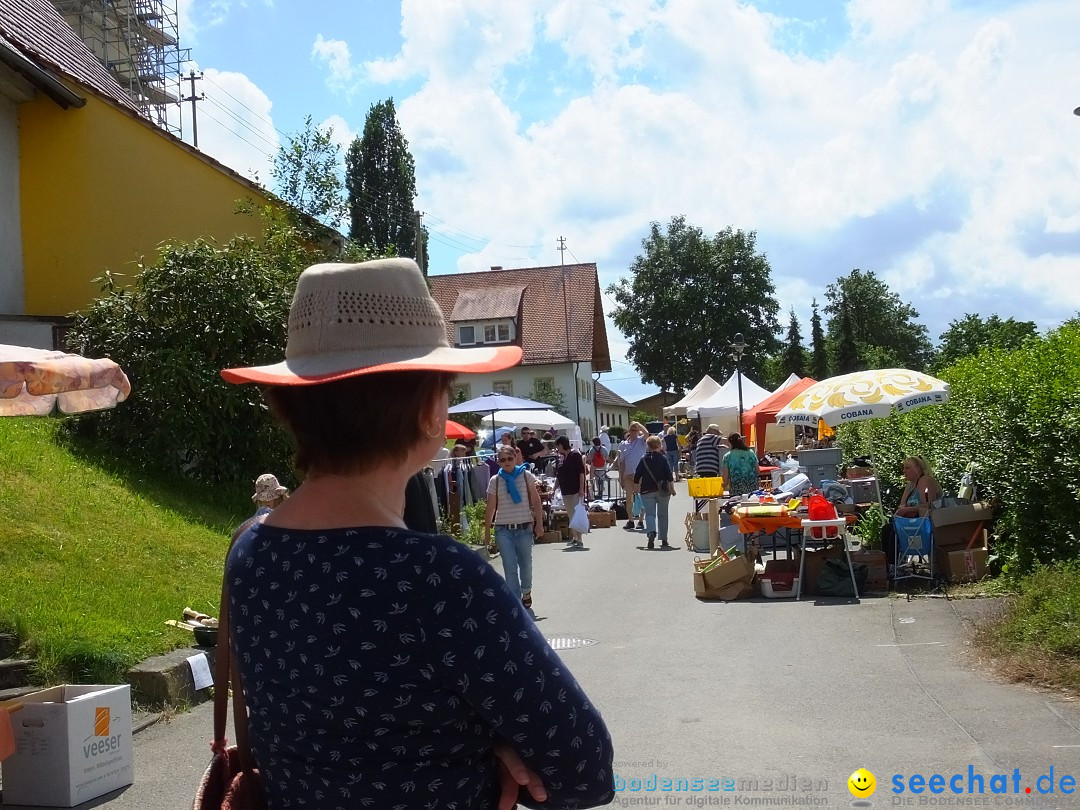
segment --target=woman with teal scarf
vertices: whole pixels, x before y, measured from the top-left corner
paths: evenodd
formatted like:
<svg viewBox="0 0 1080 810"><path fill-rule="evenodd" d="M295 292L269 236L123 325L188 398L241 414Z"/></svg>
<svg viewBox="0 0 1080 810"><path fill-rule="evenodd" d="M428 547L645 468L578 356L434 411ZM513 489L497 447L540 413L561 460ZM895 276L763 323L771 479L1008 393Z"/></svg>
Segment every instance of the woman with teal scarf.
<svg viewBox="0 0 1080 810"><path fill-rule="evenodd" d="M532 609L532 550L534 542L543 532L543 513L534 478L524 464L517 465L513 448L500 447L497 455L500 471L489 479L487 492L485 520L485 539L489 544L493 530L503 565L506 582L512 594L521 599L524 607Z"/></svg>

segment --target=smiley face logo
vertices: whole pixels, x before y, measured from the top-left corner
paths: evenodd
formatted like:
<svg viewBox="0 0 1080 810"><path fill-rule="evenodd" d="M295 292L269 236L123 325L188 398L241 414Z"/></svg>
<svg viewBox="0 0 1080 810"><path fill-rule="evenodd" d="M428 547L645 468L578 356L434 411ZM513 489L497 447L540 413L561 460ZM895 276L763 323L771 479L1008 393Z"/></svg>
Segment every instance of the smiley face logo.
<svg viewBox="0 0 1080 810"><path fill-rule="evenodd" d="M873 774L864 768L861 768L852 773L847 782L850 793L857 798L866 798L871 796L875 792L876 786L876 780Z"/></svg>

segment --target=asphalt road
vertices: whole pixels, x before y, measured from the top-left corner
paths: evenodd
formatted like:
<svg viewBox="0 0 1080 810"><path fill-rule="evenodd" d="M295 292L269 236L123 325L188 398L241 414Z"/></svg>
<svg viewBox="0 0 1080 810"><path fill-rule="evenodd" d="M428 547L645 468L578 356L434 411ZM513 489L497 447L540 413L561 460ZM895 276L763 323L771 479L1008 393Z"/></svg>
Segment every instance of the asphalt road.
<svg viewBox="0 0 1080 810"><path fill-rule="evenodd" d="M691 554L682 544L682 519L691 501L681 493L672 504L674 551L646 551L644 534L617 527L590 532L584 551L549 545L535 547L534 608L541 628L604 714L616 744L617 803L622 806L708 807L713 806L853 806L846 780L860 766L876 775L877 791L860 806L974 806L1080 807L1064 775L1080 780L1080 705L1057 695L998 681L972 654L963 605L942 599L871 598L700 602L693 596ZM211 711L207 703L186 714L153 725L135 737L136 778L135 785L82 806L114 810L172 810L188 807L209 754ZM914 792L910 777L917 774L944 793ZM1038 777L1053 770L1054 793L1040 796ZM983 777L984 794L952 793L948 779L963 791ZM992 794L995 774L1004 775L1009 794ZM570 639L585 639L593 643L564 649ZM894 776L902 781L904 793L893 793Z"/></svg>

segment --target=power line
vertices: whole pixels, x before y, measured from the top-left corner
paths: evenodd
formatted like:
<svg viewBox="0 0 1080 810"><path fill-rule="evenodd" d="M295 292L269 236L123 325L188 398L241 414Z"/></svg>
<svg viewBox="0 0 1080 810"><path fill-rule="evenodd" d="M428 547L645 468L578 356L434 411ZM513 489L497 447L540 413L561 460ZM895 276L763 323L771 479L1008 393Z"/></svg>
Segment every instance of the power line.
<svg viewBox="0 0 1080 810"><path fill-rule="evenodd" d="M291 136L279 129L274 125L272 119L267 118L253 110L242 101L234 96L224 87L209 77L206 77L206 80L217 87L255 117L261 121L268 124L280 134L287 138Z"/></svg>
<svg viewBox="0 0 1080 810"><path fill-rule="evenodd" d="M272 156L266 152L260 147L245 138L240 134L236 132L204 110L204 115L209 118L220 126L230 134L238 138L246 143L254 149L260 154L272 160Z"/></svg>
<svg viewBox="0 0 1080 810"><path fill-rule="evenodd" d="M211 96L204 96L204 99L211 102L215 107L224 112L237 123L264 141L270 146L275 149L280 145L262 131L256 128L240 116L233 110L221 104Z"/></svg>
<svg viewBox="0 0 1080 810"><path fill-rule="evenodd" d="M476 241L498 244L504 247L516 248L529 250L540 248L543 246L538 244L528 245L519 245L507 243L502 243L492 239L473 235L433 215L428 214L429 217L453 229L458 231L466 238Z"/></svg>

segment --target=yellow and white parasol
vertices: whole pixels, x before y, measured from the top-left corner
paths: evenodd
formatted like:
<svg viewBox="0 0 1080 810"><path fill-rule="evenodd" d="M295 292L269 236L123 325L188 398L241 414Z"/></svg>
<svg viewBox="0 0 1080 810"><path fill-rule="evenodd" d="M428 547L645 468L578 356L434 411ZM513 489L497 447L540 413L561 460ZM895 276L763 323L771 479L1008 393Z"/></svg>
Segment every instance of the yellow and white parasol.
<svg viewBox="0 0 1080 810"><path fill-rule="evenodd" d="M887 417L894 411L904 413L926 406L946 403L949 398L949 383L919 372L903 369L879 369L852 373L823 380L802 392L777 414L776 423L803 425L816 428L822 419L826 425L833 427L861 420Z"/></svg>

